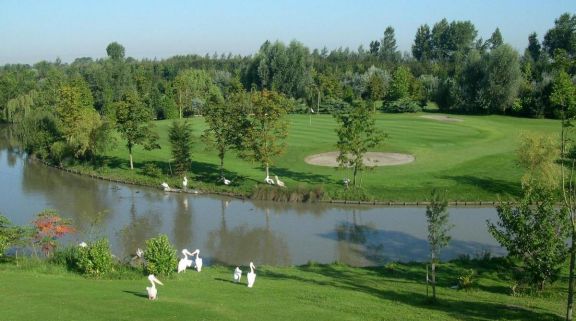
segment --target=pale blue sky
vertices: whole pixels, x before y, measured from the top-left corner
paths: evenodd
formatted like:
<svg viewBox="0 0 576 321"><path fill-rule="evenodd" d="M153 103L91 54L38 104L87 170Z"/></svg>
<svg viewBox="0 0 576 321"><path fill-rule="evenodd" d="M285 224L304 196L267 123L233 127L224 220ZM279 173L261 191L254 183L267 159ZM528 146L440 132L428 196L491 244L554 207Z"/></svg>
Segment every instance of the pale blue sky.
<svg viewBox="0 0 576 321"><path fill-rule="evenodd" d="M387 25L395 27L398 48L409 52L417 27L427 22L430 26L443 18L454 20L470 20L476 27L480 36L487 40L496 27L500 27L504 40L521 52L526 48L528 33L537 32L541 40L546 31L552 27L556 18L565 12L576 14L576 0L416 0L412 1L390 0L306 0L277 1L253 0L188 1L180 0L153 1L145 0L0 0L0 63L32 63L42 60L54 61L58 56L67 63L78 57L104 58L106 45L114 40L125 46L127 56L138 58L165 58L179 54L231 53L244 55L254 53L265 40L280 40L286 42L295 39L312 49L326 47L333 49L341 46L356 50L361 43L366 49L371 40L380 39Z"/></svg>

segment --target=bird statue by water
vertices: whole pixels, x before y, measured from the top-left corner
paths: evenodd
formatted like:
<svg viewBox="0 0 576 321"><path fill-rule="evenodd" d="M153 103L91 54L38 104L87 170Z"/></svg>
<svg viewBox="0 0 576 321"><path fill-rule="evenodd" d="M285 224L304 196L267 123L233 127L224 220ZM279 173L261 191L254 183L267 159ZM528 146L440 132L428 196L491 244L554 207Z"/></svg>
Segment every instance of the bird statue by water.
<svg viewBox="0 0 576 321"><path fill-rule="evenodd" d="M136 257L141 258L143 257L144 253L144 252L141 248L137 248L136 255Z"/></svg>
<svg viewBox="0 0 576 321"><path fill-rule="evenodd" d="M251 270L247 275L248 284L246 285L250 288L252 288L254 284L256 277L256 275L254 271L256 267L254 266L253 262L250 262L250 270Z"/></svg>
<svg viewBox="0 0 576 321"><path fill-rule="evenodd" d="M188 258L188 255L192 256L194 254L185 249L184 248L181 252L184 256L183 258L179 260L177 271L179 273L186 270L187 267L191 267L192 263L192 260Z"/></svg>
<svg viewBox="0 0 576 321"><path fill-rule="evenodd" d="M87 243L86 242L82 242L78 244L78 246L83 248L87 247Z"/></svg>
<svg viewBox="0 0 576 321"><path fill-rule="evenodd" d="M202 258L199 257L200 250L198 249L197 249L190 255L196 255L194 262L195 267L198 272L201 272L202 267L203 263Z"/></svg>
<svg viewBox="0 0 576 321"><path fill-rule="evenodd" d="M238 268L240 267L236 267L234 271L233 278L235 283L237 283L241 281L242 272L243 271Z"/></svg>
<svg viewBox="0 0 576 321"><path fill-rule="evenodd" d="M164 191L170 191L170 189L169 185L165 182L164 182L160 185L163 187Z"/></svg>
<svg viewBox="0 0 576 321"><path fill-rule="evenodd" d="M275 183L273 179L272 179L268 176L266 176L265 180L264 178L265 183L269 184L270 185L275 185Z"/></svg>
<svg viewBox="0 0 576 321"><path fill-rule="evenodd" d="M232 182L224 177L222 177L222 182L225 184L223 185L228 185Z"/></svg>
<svg viewBox="0 0 576 321"><path fill-rule="evenodd" d="M279 180L278 176L275 175L276 185L280 186L281 187L285 187L285 185L283 181Z"/></svg>
<svg viewBox="0 0 576 321"><path fill-rule="evenodd" d="M183 189L185 190L187 189L188 181L186 176L184 176L182 183Z"/></svg>
<svg viewBox="0 0 576 321"><path fill-rule="evenodd" d="M156 278L153 274L150 274L148 277L149 282L150 280L151 286L152 287L146 287L146 288L148 295L148 299L151 300L156 300L157 298L157 290L155 286L155 283L162 285L164 284Z"/></svg>

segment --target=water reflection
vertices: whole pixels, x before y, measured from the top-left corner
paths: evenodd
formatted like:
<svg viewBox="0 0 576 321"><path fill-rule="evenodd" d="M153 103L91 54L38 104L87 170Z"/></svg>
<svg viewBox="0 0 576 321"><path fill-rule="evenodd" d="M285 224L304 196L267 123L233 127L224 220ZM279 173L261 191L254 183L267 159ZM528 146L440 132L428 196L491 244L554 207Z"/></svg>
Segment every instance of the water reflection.
<svg viewBox="0 0 576 321"><path fill-rule="evenodd" d="M177 248L201 249L206 265L217 262L234 265L245 265L249 262L277 265L304 264L309 261L324 263L338 261L353 265L379 265L391 260L404 261L422 261L428 258L425 212L424 208L393 208L323 204L293 204L262 202L252 202L212 196L166 193L158 189L125 185L92 179L56 170L26 159L18 149L11 147L7 133L0 127L0 211L16 224L29 224L35 214L46 208L53 208L63 216L72 219L75 226L86 233L77 238L90 236L89 231L98 230L97 236L109 237L114 254L122 258L133 254L137 248L144 248L145 240L166 233ZM451 220L455 227L451 233L453 237L449 247L442 252L444 260L462 254L472 255L484 250L497 254L503 253L484 227L487 219L496 220L495 209L451 209Z"/></svg>

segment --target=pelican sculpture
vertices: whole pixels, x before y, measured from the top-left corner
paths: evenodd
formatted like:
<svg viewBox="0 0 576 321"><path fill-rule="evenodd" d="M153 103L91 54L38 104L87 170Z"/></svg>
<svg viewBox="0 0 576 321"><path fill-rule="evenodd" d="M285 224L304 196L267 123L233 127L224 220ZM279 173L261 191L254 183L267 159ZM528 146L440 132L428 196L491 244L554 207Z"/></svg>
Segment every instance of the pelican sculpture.
<svg viewBox="0 0 576 321"><path fill-rule="evenodd" d="M235 283L237 283L241 281L242 272L243 271L238 268L240 267L236 267L234 271L233 278Z"/></svg>
<svg viewBox="0 0 576 321"><path fill-rule="evenodd" d="M87 243L86 242L82 242L78 244L78 246L83 248L87 247Z"/></svg>
<svg viewBox="0 0 576 321"><path fill-rule="evenodd" d="M170 189L169 185L165 182L164 182L160 185L163 187L164 191L170 191Z"/></svg>
<svg viewBox="0 0 576 321"><path fill-rule="evenodd" d="M181 253L185 256L179 261L177 271L179 273L185 271L187 267L191 267L192 263L192 260L188 258L188 254L189 255L191 256L195 254L189 252L187 249L183 249Z"/></svg>
<svg viewBox="0 0 576 321"><path fill-rule="evenodd" d="M280 186L281 187L285 187L285 183L283 181L279 180L278 176L275 175L276 185Z"/></svg>
<svg viewBox="0 0 576 321"><path fill-rule="evenodd" d="M202 267L203 263L202 258L199 257L200 250L198 249L195 250L195 251L190 254L192 255L196 255L195 262L194 260L195 267L198 272L201 272Z"/></svg>
<svg viewBox="0 0 576 321"><path fill-rule="evenodd" d="M250 262L250 270L251 270L247 275L248 284L246 285L250 288L252 288L256 278L256 275L254 271L256 267L254 266L253 262Z"/></svg>
<svg viewBox="0 0 576 321"><path fill-rule="evenodd" d="M151 286L152 287L146 287L146 288L148 295L149 300L156 300L157 298L157 290L155 284L156 283L160 285L163 285L163 283L156 278L153 274L150 274L148 277L149 282L150 280Z"/></svg>
<svg viewBox="0 0 576 321"><path fill-rule="evenodd" d="M184 176L182 183L182 185L185 190L187 189L188 181L186 176Z"/></svg>
<svg viewBox="0 0 576 321"><path fill-rule="evenodd" d="M144 252L141 248L137 248L136 255L136 257L141 258L143 257L144 253Z"/></svg>
<svg viewBox="0 0 576 321"><path fill-rule="evenodd" d="M229 180L224 177L222 177L222 182L223 180L224 185L228 185L232 182Z"/></svg>
<svg viewBox="0 0 576 321"><path fill-rule="evenodd" d="M275 183L273 179L272 179L268 176L266 176L265 180L264 178L265 183L269 184L270 185L275 185Z"/></svg>

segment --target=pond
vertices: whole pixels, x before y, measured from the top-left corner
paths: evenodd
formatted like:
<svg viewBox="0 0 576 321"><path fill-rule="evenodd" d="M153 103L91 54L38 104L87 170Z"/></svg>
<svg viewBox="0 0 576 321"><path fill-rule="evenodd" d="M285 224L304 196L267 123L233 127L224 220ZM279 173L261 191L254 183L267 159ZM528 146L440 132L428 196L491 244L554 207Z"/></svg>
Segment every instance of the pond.
<svg viewBox="0 0 576 321"><path fill-rule="evenodd" d="M246 265L253 260L255 264L282 265L299 265L312 261L320 263L340 262L355 266L382 265L391 261L425 261L428 255L425 208L336 205L326 203L302 204L242 201L234 198L164 192L160 189L127 185L93 179L50 168L29 159L11 145L12 137L5 126L0 134L0 212L17 225L29 225L37 213L47 208L54 209L64 217L71 219L78 232L71 239L76 242L107 236L116 256L123 258L134 254L137 248L144 248L146 239L166 233L178 250L185 248L192 250L199 248L206 264ZM495 208L450 208L450 220L454 227L451 231L452 241L442 252L441 259L449 259L464 255L476 256L486 253L502 256L505 252L487 231L486 220L496 221L497 217Z"/></svg>

